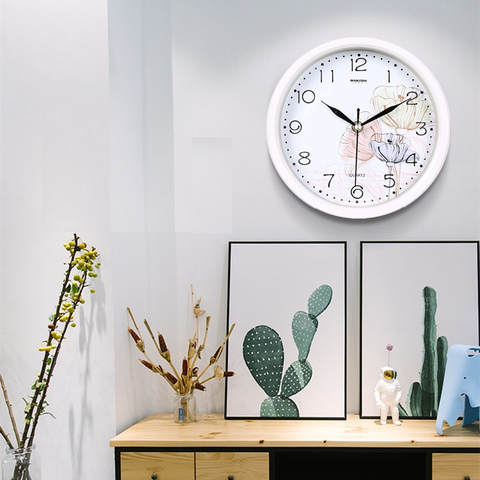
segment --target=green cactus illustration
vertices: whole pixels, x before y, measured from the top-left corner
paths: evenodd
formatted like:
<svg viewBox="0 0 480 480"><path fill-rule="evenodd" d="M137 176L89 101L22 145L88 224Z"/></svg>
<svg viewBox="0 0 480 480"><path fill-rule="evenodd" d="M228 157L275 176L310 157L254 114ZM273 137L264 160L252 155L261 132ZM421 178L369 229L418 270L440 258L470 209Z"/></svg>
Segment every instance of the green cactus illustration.
<svg viewBox="0 0 480 480"><path fill-rule="evenodd" d="M318 327L318 317L330 304L333 293L332 288L328 285L321 285L309 297L307 305L308 313L299 311L294 314L292 322L292 335L298 351L298 359L289 366L283 375L284 363L284 347L280 336L275 330L266 325L259 325L248 331L243 342L243 357L250 372L257 383L268 396L261 404L260 417L299 417L298 407L290 397L303 390L312 378L313 372L311 365L307 360L314 337Z"/></svg>
<svg viewBox="0 0 480 480"><path fill-rule="evenodd" d="M282 341L277 332L270 327L265 325L260 325L250 330L246 335L243 344L243 353L244 359L252 375L263 390L270 397L277 395L280 389L284 363L284 350Z"/></svg>
<svg viewBox="0 0 480 480"><path fill-rule="evenodd" d="M445 336L437 337L437 326L435 322L435 317L437 309L437 302L436 291L431 287L427 286L423 288L424 306L424 314L423 353L422 366L420 374L420 382L414 382L410 387L407 399L407 409L401 409L402 416L428 417L435 418L437 413L438 406L442 390L447 358L448 342Z"/></svg>
<svg viewBox="0 0 480 480"><path fill-rule="evenodd" d="M313 372L311 365L306 361L295 361L287 368L282 382L280 395L283 397L291 397L303 389L304 389L311 379Z"/></svg>
<svg viewBox="0 0 480 480"><path fill-rule="evenodd" d="M260 410L260 417L278 417L285 418L292 417L294 418L299 417L299 413L298 408L294 401L287 397L276 396L274 397L268 397L262 402Z"/></svg>

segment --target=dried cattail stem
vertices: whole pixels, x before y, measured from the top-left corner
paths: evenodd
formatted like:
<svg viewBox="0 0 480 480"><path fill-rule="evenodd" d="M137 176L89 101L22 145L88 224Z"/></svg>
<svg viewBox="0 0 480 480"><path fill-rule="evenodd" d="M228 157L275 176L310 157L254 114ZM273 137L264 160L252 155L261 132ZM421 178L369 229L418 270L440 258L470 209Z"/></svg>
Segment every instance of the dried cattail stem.
<svg viewBox="0 0 480 480"><path fill-rule="evenodd" d="M168 349L165 341L163 335L162 336L159 332L158 337L159 343L161 352L164 353L168 351Z"/></svg>
<svg viewBox="0 0 480 480"><path fill-rule="evenodd" d="M145 347L144 342L137 334L133 329L129 328L128 330L130 334L135 342L137 348L143 353L145 352Z"/></svg>
<svg viewBox="0 0 480 480"><path fill-rule="evenodd" d="M169 372L165 372L165 377L172 385L173 386L177 385L178 381L178 380L174 375Z"/></svg>
<svg viewBox="0 0 480 480"><path fill-rule="evenodd" d="M203 342L199 345L199 317L206 313L200 308L201 296L194 302L194 294L192 285L192 311L195 317L196 323L196 329L193 336L188 342L188 347L187 354L182 361L181 373L179 374L175 368L171 360L171 355L163 335L158 332L157 337L155 337L147 321L143 321L160 356L168 362L175 375L169 372L165 372L160 365L156 365L148 356L145 350L145 345L134 319L130 309L127 309L134 325L136 330L128 328L129 333L132 337L136 345L145 357L145 360L140 360L144 366L155 373L158 373L166 379L170 386L180 394L192 393L196 389L201 391L206 390L204 383L212 378L217 378L219 379L234 375L233 372L225 372L218 366L215 367L215 372L213 376L204 380L199 381L203 374L213 365L217 363L225 347L227 341L232 332L235 325L231 327L225 339L212 356L209 363L200 374L196 364L197 360L201 358L201 352L205 349L210 323L211 316L206 316L205 329L203 337Z"/></svg>

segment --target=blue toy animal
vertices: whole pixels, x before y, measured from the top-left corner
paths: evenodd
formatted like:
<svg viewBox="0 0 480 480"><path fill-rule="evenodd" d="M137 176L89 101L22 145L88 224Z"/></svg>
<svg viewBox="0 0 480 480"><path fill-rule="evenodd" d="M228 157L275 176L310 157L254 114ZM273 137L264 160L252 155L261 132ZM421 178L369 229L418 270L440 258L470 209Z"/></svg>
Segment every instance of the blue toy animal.
<svg viewBox="0 0 480 480"><path fill-rule="evenodd" d="M455 422L463 413L463 421L462 426L469 425L479 419L480 407L480 346L456 345L452 345L448 350L445 374L441 396L437 415L436 428L438 434L443 436L443 422L446 421L451 427Z"/></svg>

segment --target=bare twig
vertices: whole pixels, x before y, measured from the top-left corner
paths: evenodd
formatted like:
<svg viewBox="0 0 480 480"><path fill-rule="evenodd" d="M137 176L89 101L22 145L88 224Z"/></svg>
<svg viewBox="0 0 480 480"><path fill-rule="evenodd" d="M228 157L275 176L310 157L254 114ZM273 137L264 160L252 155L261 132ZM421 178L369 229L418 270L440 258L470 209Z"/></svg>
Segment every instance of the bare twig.
<svg viewBox="0 0 480 480"><path fill-rule="evenodd" d="M20 443L20 436L17 427L11 404L9 400L7 390L2 376L0 373L0 381L1 387L3 391L4 397L8 412L12 425L13 430L18 444ZM11 443L8 439L7 443Z"/></svg>
<svg viewBox="0 0 480 480"><path fill-rule="evenodd" d="M0 425L0 435L2 435L6 442L9 448L14 449L14 447L8 436L2 427Z"/></svg>

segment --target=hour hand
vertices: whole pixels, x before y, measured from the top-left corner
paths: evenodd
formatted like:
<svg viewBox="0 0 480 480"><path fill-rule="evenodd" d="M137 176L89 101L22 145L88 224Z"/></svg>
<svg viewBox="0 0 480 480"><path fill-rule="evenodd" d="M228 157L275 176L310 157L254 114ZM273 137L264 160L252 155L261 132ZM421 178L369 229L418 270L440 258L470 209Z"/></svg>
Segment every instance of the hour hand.
<svg viewBox="0 0 480 480"><path fill-rule="evenodd" d="M336 108L329 105L322 101L322 103L326 105L335 115L348 123L353 126L356 123L351 120L342 112Z"/></svg>

